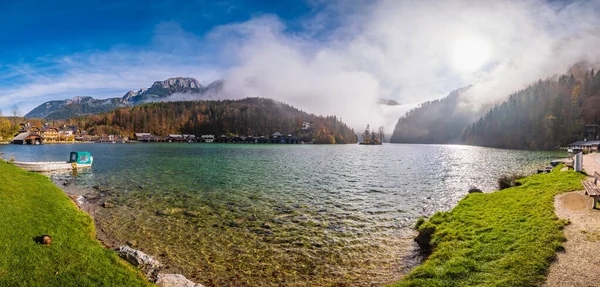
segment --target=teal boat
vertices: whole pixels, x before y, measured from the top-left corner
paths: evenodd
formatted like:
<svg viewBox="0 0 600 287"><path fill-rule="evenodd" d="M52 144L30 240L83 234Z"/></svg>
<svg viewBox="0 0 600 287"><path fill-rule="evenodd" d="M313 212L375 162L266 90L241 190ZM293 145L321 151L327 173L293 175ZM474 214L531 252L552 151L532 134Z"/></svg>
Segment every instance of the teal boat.
<svg viewBox="0 0 600 287"><path fill-rule="evenodd" d="M68 161L58 162L10 162L14 165L29 171L40 172L46 172L64 170L75 170L92 167L93 157L90 152L71 152Z"/></svg>

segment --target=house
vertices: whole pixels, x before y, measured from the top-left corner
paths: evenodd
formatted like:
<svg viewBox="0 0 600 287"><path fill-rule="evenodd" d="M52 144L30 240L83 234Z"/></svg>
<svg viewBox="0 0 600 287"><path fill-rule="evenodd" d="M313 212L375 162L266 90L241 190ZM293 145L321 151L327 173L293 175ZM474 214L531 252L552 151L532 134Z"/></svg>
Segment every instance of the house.
<svg viewBox="0 0 600 287"><path fill-rule="evenodd" d="M18 133L31 132L40 133L41 131L42 130L38 127L34 125L29 124L31 123L27 123L25 124L20 124L20 128L18 132Z"/></svg>
<svg viewBox="0 0 600 287"><path fill-rule="evenodd" d="M256 142L260 144L269 143L269 139L264 136L259 137L256 141Z"/></svg>
<svg viewBox="0 0 600 287"><path fill-rule="evenodd" d="M184 141L189 142L187 143L192 143L197 141L196 136L191 134L183 134Z"/></svg>
<svg viewBox="0 0 600 287"><path fill-rule="evenodd" d="M306 131L307 130L311 128L311 123L309 122L303 122L301 129L302 130Z"/></svg>
<svg viewBox="0 0 600 287"><path fill-rule="evenodd" d="M239 136L236 136L232 138L231 141L233 143L243 143L244 141L244 139Z"/></svg>
<svg viewBox="0 0 600 287"><path fill-rule="evenodd" d="M58 134L58 138L61 140L67 140L74 139L74 137L80 134L80 130L79 128L75 126L71 126L63 125L59 130Z"/></svg>
<svg viewBox="0 0 600 287"><path fill-rule="evenodd" d="M185 141L183 135L179 134L169 134L165 139L166 142L183 142Z"/></svg>
<svg viewBox="0 0 600 287"><path fill-rule="evenodd" d="M47 125L44 125L42 128L41 134L45 139L47 141L54 141L58 140L59 134L59 130L58 128Z"/></svg>
<svg viewBox="0 0 600 287"><path fill-rule="evenodd" d="M298 144L299 142L299 140L295 137L290 134L289 133L287 137L285 137L285 143L288 144Z"/></svg>
<svg viewBox="0 0 600 287"><path fill-rule="evenodd" d="M44 140L44 139L40 134L33 132L23 132L16 136L11 142L13 144L17 144L26 145L24 144L31 145L36 145L43 144Z"/></svg>
<svg viewBox="0 0 600 287"><path fill-rule="evenodd" d="M270 143L276 144L281 143L285 143L285 138L281 133L277 132L274 132L269 139Z"/></svg>
<svg viewBox="0 0 600 287"><path fill-rule="evenodd" d="M600 141L578 141L568 145L568 148L573 150L575 152L583 151L590 152L595 152L599 151L600 147Z"/></svg>
<svg viewBox="0 0 600 287"><path fill-rule="evenodd" d="M223 135L218 138L214 140L216 141L214 142L221 143L228 143L230 140L227 136Z"/></svg>
<svg viewBox="0 0 600 287"><path fill-rule="evenodd" d="M215 141L215 136L213 135L202 135L201 138L201 142L204 142L211 143Z"/></svg>
<svg viewBox="0 0 600 287"><path fill-rule="evenodd" d="M149 133L134 133L134 140L141 142L149 142L153 140L153 136Z"/></svg>
<svg viewBox="0 0 600 287"><path fill-rule="evenodd" d="M257 139L252 136L249 136L245 138L244 141L246 143L255 143Z"/></svg>

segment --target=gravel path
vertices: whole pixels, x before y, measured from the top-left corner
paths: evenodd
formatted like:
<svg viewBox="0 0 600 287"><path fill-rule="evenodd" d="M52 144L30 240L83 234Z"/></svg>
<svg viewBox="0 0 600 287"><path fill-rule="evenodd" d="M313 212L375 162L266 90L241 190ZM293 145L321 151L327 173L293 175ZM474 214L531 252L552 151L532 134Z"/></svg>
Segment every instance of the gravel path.
<svg viewBox="0 0 600 287"><path fill-rule="evenodd" d="M583 191L577 191L559 195L555 197L555 212L559 218L570 220L571 224L565 227L564 232L568 242L564 243L565 251L557 253L557 260L551 265L547 280L542 286L548 287L563 286L573 287L586 286L600 286L600 255L597 250L600 250L600 210L591 210L592 199L585 195ZM596 154L584 155L583 167L589 175L595 171L600 172L600 155Z"/></svg>

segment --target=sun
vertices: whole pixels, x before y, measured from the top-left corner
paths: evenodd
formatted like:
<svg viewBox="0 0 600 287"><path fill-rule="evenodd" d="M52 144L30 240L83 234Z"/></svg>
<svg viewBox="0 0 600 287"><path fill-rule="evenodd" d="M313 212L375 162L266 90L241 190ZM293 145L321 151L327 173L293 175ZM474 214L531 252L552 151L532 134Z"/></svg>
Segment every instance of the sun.
<svg viewBox="0 0 600 287"><path fill-rule="evenodd" d="M462 38L457 40L452 47L451 53L454 67L459 71L464 72L474 72L480 69L488 60L490 52L489 46L483 39L475 37L469 37L467 38Z"/></svg>

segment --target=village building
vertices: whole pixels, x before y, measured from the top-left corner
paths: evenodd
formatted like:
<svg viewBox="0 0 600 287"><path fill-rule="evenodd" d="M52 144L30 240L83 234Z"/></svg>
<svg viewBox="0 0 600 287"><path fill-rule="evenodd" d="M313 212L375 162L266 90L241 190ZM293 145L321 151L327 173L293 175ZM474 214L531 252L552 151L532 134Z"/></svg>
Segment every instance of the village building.
<svg viewBox="0 0 600 287"><path fill-rule="evenodd" d="M257 139L252 136L249 136L245 138L244 141L246 143L256 143Z"/></svg>
<svg viewBox="0 0 600 287"><path fill-rule="evenodd" d="M153 138L152 134L148 133L134 133L134 140L141 142L149 142L153 140Z"/></svg>
<svg viewBox="0 0 600 287"><path fill-rule="evenodd" d="M303 122L301 129L301 130L305 131L310 129L311 127L311 123L309 122Z"/></svg>
<svg viewBox="0 0 600 287"><path fill-rule="evenodd" d="M183 134L183 137L186 142L191 143L197 142L197 139L195 135L191 134Z"/></svg>
<svg viewBox="0 0 600 287"><path fill-rule="evenodd" d="M44 143L44 139L39 133L33 132L23 132L16 136L11 142L12 144L31 145L37 145L42 144Z"/></svg>
<svg viewBox="0 0 600 287"><path fill-rule="evenodd" d="M166 142L184 142L185 140L183 135L179 134L169 134L165 139Z"/></svg>
<svg viewBox="0 0 600 287"><path fill-rule="evenodd" d="M227 136L223 135L215 139L215 142L220 143L228 143L230 140Z"/></svg>
<svg viewBox="0 0 600 287"><path fill-rule="evenodd" d="M215 141L215 136L213 135L202 135L201 138L201 142L211 143Z"/></svg>
<svg viewBox="0 0 600 287"><path fill-rule="evenodd" d="M59 129L55 127L47 125L44 125L42 128L41 134L45 139L47 141L57 141L59 136Z"/></svg>

